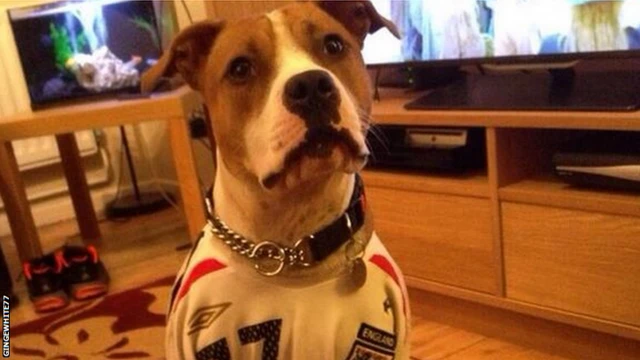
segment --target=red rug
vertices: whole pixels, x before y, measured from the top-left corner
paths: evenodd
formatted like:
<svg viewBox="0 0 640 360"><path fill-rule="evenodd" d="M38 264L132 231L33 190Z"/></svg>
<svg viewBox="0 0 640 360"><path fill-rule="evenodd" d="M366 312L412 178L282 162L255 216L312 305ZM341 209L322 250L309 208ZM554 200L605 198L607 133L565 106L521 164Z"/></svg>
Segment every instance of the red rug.
<svg viewBox="0 0 640 360"><path fill-rule="evenodd" d="M22 359L73 360L98 359L164 359L164 342L165 310L173 277L169 277L143 286L119 293L111 294L105 297L28 322L11 328L11 358Z"/></svg>

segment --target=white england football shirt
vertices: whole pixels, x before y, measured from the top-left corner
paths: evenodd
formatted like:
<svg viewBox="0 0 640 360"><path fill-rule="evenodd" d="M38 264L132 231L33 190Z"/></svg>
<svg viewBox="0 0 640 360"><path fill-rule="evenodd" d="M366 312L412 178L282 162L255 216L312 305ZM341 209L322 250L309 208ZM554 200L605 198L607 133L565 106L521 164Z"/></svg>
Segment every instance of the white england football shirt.
<svg viewBox="0 0 640 360"><path fill-rule="evenodd" d="M407 332L409 312L406 290L401 273L374 232L363 257L367 271L366 283L359 288L354 287L351 276L348 272L324 282L301 286L284 286L277 279L264 277L245 264L241 264L220 247L226 246L212 235L208 224L191 255L187 259L175 283L169 311L165 345L168 360L194 359L199 360L239 360L243 359L262 360L290 359L295 360L364 359L380 360L409 358Z"/></svg>

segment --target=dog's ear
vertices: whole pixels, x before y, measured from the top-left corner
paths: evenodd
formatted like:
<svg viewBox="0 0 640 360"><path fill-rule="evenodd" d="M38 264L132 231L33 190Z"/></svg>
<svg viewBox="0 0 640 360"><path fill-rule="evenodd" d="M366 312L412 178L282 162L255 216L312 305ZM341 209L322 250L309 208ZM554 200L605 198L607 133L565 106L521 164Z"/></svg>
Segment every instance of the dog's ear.
<svg viewBox="0 0 640 360"><path fill-rule="evenodd" d="M317 5L330 15L343 24L358 40L361 47L364 45L364 40L368 34L372 34L381 28L386 27L395 37L400 38L400 34L395 24L379 14L369 0L351 1L320 0L315 1Z"/></svg>
<svg viewBox="0 0 640 360"><path fill-rule="evenodd" d="M195 90L202 90L202 84L200 78L201 70L205 66L209 52L216 37L219 33L223 26L223 21L211 21L207 20L196 23L188 27L182 31L174 38L169 47L155 65L154 65L143 74L141 80L141 88L142 92L148 92L153 90L158 82L161 78L172 77L178 72L188 84Z"/></svg>

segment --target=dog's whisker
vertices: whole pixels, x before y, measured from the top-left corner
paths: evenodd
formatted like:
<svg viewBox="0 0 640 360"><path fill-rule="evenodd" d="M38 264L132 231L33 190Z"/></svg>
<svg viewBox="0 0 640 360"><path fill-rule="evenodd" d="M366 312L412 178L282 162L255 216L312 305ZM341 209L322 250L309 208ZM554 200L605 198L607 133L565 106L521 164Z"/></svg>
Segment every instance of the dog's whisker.
<svg viewBox="0 0 640 360"><path fill-rule="evenodd" d="M383 132L379 129L378 125L374 124L372 124L369 130L370 133L377 139L379 144L383 147L386 153L389 154L390 152L389 144L389 140Z"/></svg>
<svg viewBox="0 0 640 360"><path fill-rule="evenodd" d="M375 153L370 149L372 149L369 140L365 138L365 144L366 146L369 151L369 156L375 161L373 162L377 162L377 159Z"/></svg>

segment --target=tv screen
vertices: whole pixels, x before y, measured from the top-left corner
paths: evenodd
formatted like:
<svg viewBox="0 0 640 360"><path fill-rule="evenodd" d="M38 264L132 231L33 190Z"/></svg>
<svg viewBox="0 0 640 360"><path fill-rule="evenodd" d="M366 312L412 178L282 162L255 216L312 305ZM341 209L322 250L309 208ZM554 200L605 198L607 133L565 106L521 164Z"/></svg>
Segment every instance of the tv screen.
<svg viewBox="0 0 640 360"><path fill-rule="evenodd" d="M363 54L367 64L385 64L406 62L461 61L461 60L494 62L526 60L546 56L558 58L581 58L591 56L608 56L630 54L631 50L640 52L640 0L457 0L453 1L431 0L371 0L379 13L393 21L401 31L402 39L396 39L389 32L381 31L366 38Z"/></svg>
<svg viewBox="0 0 640 360"><path fill-rule="evenodd" d="M70 0L8 10L10 20L31 101L32 107L77 98L134 90L138 88L140 75L160 57L162 50L153 1L111 0Z"/></svg>

